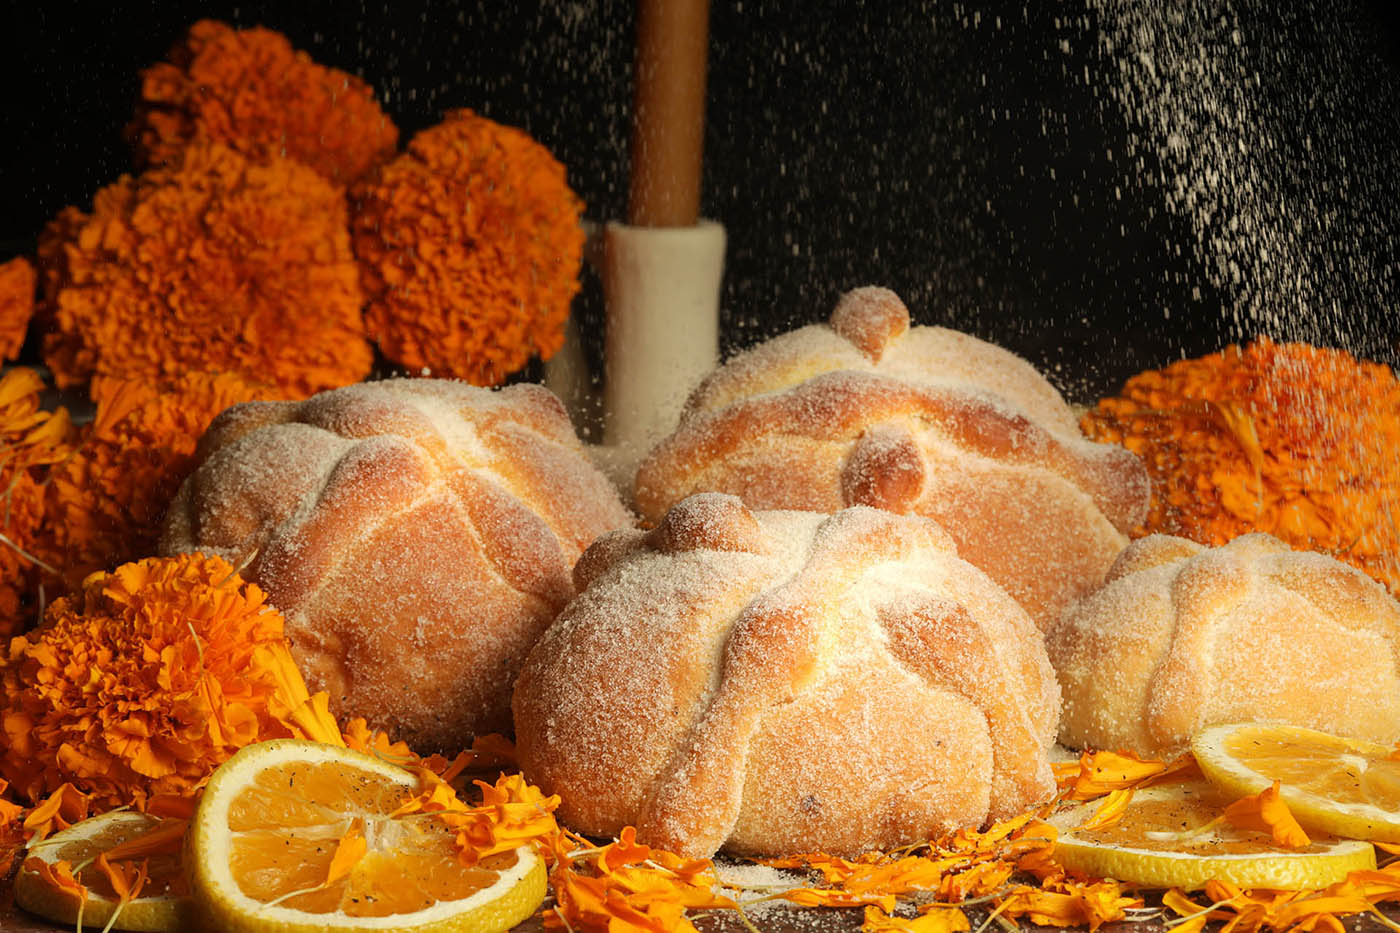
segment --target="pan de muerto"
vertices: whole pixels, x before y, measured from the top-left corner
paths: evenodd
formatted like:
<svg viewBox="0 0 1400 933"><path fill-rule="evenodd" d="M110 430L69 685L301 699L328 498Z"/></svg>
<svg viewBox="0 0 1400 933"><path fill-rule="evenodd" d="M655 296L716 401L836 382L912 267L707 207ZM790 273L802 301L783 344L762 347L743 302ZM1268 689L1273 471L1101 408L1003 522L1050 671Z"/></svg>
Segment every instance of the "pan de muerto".
<svg viewBox="0 0 1400 933"><path fill-rule="evenodd" d="M1047 647L1065 690L1060 741L1070 746L1130 750L1147 756L1170 755L1182 749L1196 730L1215 723L1252 720L1277 721L1389 744L1400 739L1400 605L1382 586L1357 569L1320 553L1297 551L1270 535L1248 534L1215 549L1165 534L1135 540L1116 561L1103 588L1076 604L1047 635Z"/></svg>
<svg viewBox="0 0 1400 933"><path fill-rule="evenodd" d="M844 294L827 325L812 325L781 335L734 358L704 381L689 399L677 430L648 454L635 477L635 499L643 517L655 521L671 505L693 492L712 490L739 495L751 508L832 511L858 504L933 518L955 540L960 555L1000 583L1045 629L1072 600L1096 587L1149 505L1148 475L1140 461L1123 447L1088 442L1060 394L1025 359L971 336L939 327L910 327L909 313L898 297L888 289L867 287Z"/></svg>
<svg viewBox="0 0 1400 933"><path fill-rule="evenodd" d="M229 408L215 420L201 442L202 461L172 502L161 542L166 553L200 551L225 557L265 590L284 615L292 651L312 690L328 690L337 715L359 715L424 749L455 748L476 732L509 730L511 683L530 646L574 593L570 569L596 535L632 523L616 492L587 458L558 399L538 385L517 385L494 391L447 380L397 379L347 386L298 402L251 402Z"/></svg>
<svg viewBox="0 0 1400 933"><path fill-rule="evenodd" d="M720 848L749 854L852 853L919 842L946 830L1020 812L1054 792L1049 761L1060 694L1038 630L1025 611L986 575L957 557L951 540L931 521L858 506L829 515L788 511L751 511L733 496L710 493L683 499L649 532L627 529L605 535L586 551L574 571L578 595L533 648L517 682L514 699L517 751L526 777L562 799L559 816L580 832L608 836L634 824L642 841L693 856L708 856Z"/></svg>

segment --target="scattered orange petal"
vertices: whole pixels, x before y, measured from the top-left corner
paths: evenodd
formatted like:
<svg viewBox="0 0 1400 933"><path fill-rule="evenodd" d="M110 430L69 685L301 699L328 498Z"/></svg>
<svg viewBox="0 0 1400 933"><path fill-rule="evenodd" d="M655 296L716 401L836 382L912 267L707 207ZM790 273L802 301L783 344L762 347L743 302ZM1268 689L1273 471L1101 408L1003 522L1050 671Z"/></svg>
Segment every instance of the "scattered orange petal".
<svg viewBox="0 0 1400 933"><path fill-rule="evenodd" d="M1257 831L1269 834L1276 845L1291 848L1302 848L1311 844L1311 840L1293 816L1280 795L1280 783L1276 780L1272 786L1256 794L1241 799L1229 805L1224 812L1224 819L1238 828Z"/></svg>
<svg viewBox="0 0 1400 933"><path fill-rule="evenodd" d="M346 833L338 840L329 865L326 879L322 882L322 886L330 886L347 876L365 855L368 850L368 843L364 835L364 823L362 818L357 817L352 822Z"/></svg>

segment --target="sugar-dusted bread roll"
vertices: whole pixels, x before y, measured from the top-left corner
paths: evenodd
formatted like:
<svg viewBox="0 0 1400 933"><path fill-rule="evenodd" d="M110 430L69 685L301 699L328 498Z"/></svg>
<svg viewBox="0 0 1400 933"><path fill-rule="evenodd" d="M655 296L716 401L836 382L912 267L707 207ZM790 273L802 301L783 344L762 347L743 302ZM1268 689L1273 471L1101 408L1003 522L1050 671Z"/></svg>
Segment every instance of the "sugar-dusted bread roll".
<svg viewBox="0 0 1400 933"><path fill-rule="evenodd" d="M1022 811L1054 791L1047 752L1053 742L1060 695L1039 632L1024 610L987 576L957 557L950 539L931 521L857 506L831 515L785 511L750 511L734 496L711 493L688 497L669 511L652 531L621 530L598 539L574 569L579 593L531 651L515 688L514 709L518 755L527 778L561 797L560 817L580 832L608 836L633 823L641 840L696 857L723 848L740 853L856 852L925 840L940 831Z"/></svg>
<svg viewBox="0 0 1400 933"><path fill-rule="evenodd" d="M1181 538L1158 534L1134 541L1117 560L1102 588L1076 605L1047 636L1047 646L1064 688L1060 741L1073 747L1132 751L1148 755L1169 755L1182 749L1194 731L1214 723L1255 720L1276 721L1388 743L1400 740L1400 604L1363 572L1322 554L1296 551L1272 536L1251 533L1214 549Z"/></svg>
<svg viewBox="0 0 1400 933"><path fill-rule="evenodd" d="M228 409L215 420L201 442L203 462L179 491L169 511L161 544L166 553L198 550L223 556L265 589L284 616L292 650L312 690L327 689L338 715L360 715L423 748L453 748L476 732L509 730L511 682L534 640L572 596L571 566L598 534L632 523L615 490L588 460L558 399L539 386L521 385L493 391L451 381L398 379L344 387L300 402L251 402Z"/></svg>
<svg viewBox="0 0 1400 933"><path fill-rule="evenodd" d="M870 287L845 294L826 325L811 325L783 335L740 355L710 376L691 396L677 430L645 458L635 480L635 500L644 517L654 521L671 505L693 492L711 490L737 494L752 508L832 511L859 504L932 518L955 540L960 555L999 582L1044 628L1074 599L1096 587L1147 508L1149 492L1146 470L1136 457L1121 447L1087 442L1059 393L1026 361L999 347L949 329L909 325L908 311L893 291Z"/></svg>

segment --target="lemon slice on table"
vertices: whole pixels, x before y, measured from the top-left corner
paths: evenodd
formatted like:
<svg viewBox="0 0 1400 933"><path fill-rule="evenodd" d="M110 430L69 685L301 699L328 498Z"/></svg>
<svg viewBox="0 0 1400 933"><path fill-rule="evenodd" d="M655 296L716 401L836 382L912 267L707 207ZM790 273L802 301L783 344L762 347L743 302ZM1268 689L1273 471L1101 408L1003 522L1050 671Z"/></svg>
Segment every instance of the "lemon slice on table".
<svg viewBox="0 0 1400 933"><path fill-rule="evenodd" d="M302 740L277 740L245 747L215 771L198 806L187 837L186 863L193 897L208 927L228 931L269 931L298 933L327 930L501 931L530 916L544 899L547 883L544 862L530 845L484 858L469 869L458 861L454 831L429 814L390 815L419 790L419 779L409 771L349 749ZM363 840L363 851L348 870L332 871L332 862L348 834Z"/></svg>
<svg viewBox="0 0 1400 933"><path fill-rule="evenodd" d="M1400 761L1396 748L1299 727L1253 723L1236 723L1207 727L1192 738L1191 747L1202 771L1211 782L1237 796L1254 794L1280 781L1280 795L1300 824L1340 836L1386 842L1400 842Z"/></svg>
<svg viewBox="0 0 1400 933"><path fill-rule="evenodd" d="M81 821L37 843L24 854L23 863L14 880L14 898L18 905L51 921L70 926L76 925L80 915L84 928L102 930L115 913L119 913L112 929L136 931L172 931L180 928L182 917L187 916L189 905L179 856L155 855L146 860L147 880L140 895L118 908L118 895L108 880L91 862L101 853L159 826L163 821L157 817L130 811L113 811ZM36 869L26 863L34 857L50 864L67 861L76 879L88 889L85 899L45 883Z"/></svg>
<svg viewBox="0 0 1400 933"><path fill-rule="evenodd" d="M1376 867L1374 850L1370 843L1324 837L1301 849L1279 848L1265 833L1234 828L1217 819L1233 799L1203 780L1152 786L1135 792L1120 818L1098 829L1082 828L1098 809L1101 800L1086 801L1054 814L1049 821L1060 830L1052 857L1071 872L1151 887L1200 889L1210 880L1227 881L1245 888L1320 888L1344 879L1349 872Z"/></svg>

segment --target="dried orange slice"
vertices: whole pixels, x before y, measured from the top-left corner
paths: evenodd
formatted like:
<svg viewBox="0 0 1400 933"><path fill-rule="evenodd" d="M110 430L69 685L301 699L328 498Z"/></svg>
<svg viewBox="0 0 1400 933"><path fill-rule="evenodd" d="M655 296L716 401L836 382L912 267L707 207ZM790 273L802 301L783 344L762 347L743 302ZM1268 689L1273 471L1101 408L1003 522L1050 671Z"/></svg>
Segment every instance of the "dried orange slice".
<svg viewBox="0 0 1400 933"><path fill-rule="evenodd" d="M459 861L454 831L431 813L393 814L420 789L417 775L365 754L336 746L297 740L278 740L244 747L214 773L198 806L188 834L186 862L192 894L209 927L229 931L276 931L296 933L330 930L501 931L530 916L544 899L547 883L543 861L531 844L490 856L468 869ZM347 859L347 839L355 843Z"/></svg>
<svg viewBox="0 0 1400 933"><path fill-rule="evenodd" d="M93 863L98 855L160 826L164 821L157 817L129 811L113 811L81 821L31 846L14 881L14 897L20 906L47 919L72 927L80 921L84 928L101 930L117 915L111 929L139 931L169 931L178 929L190 910L179 855L155 855L145 860L147 879L139 895L119 907L119 897L106 876ZM44 879L35 861L53 866L66 861L74 879L86 889L85 896L71 889L56 887Z"/></svg>
<svg viewBox="0 0 1400 933"><path fill-rule="evenodd" d="M1060 830L1052 857L1072 873L1133 883L1147 887L1201 889L1210 880L1228 881L1244 888L1314 889L1343 880L1350 871L1375 868L1375 853L1370 843L1324 837L1301 849L1278 848L1267 834L1228 826L1217 819L1232 800L1206 781L1195 780L1149 787L1135 792L1118 820L1094 829L1083 828L1099 808L1100 800L1087 801L1056 813L1049 821Z"/></svg>
<svg viewBox="0 0 1400 933"><path fill-rule="evenodd" d="M1213 783L1238 796L1253 794L1280 781L1280 795L1301 825L1350 838L1400 843L1400 759L1396 748L1298 727L1257 723L1235 723L1207 727L1192 738L1191 747L1204 775Z"/></svg>

